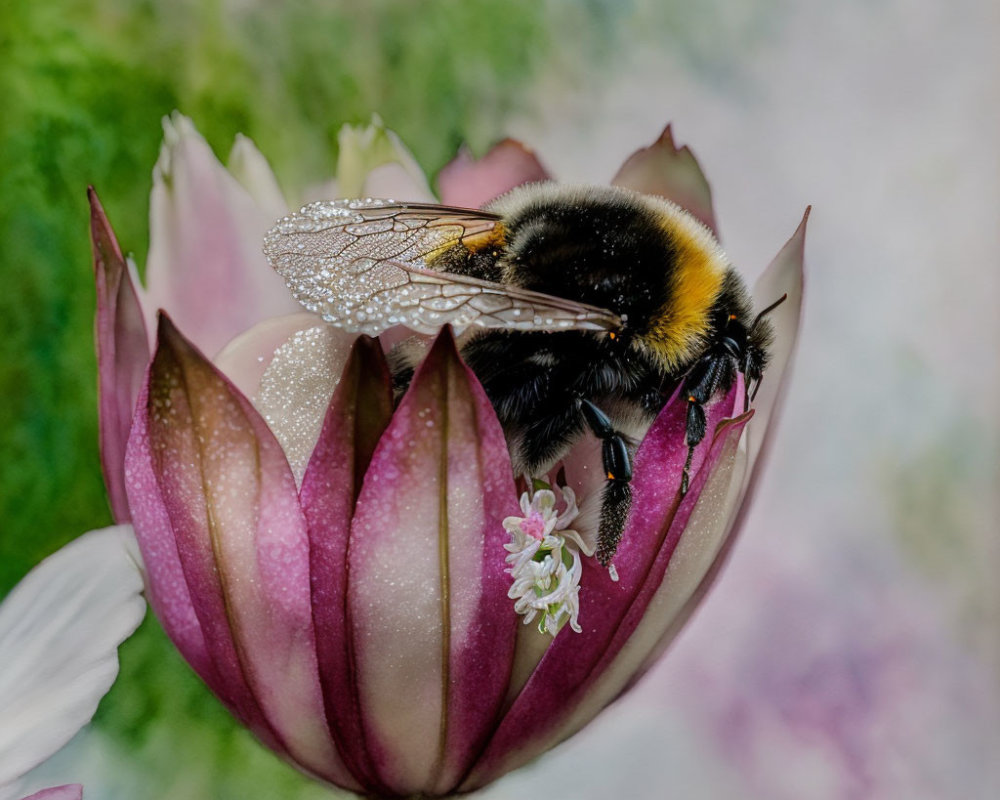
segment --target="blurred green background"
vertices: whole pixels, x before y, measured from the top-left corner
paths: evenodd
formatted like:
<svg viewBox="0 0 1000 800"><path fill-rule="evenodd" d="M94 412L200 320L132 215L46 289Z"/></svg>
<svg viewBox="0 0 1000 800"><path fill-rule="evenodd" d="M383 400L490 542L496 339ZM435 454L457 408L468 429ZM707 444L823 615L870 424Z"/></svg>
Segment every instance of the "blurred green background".
<svg viewBox="0 0 1000 800"><path fill-rule="evenodd" d="M681 0L308 0L108 0L98 2L5 0L0 15L0 597L43 556L85 531L111 523L98 463L92 281L85 187L94 184L123 245L142 268L148 245L148 201L164 116L176 109L189 116L222 158L238 132L252 137L290 193L332 177L340 126L382 116L432 178L465 141L477 155L507 134L522 137L560 178L606 181L631 150L649 143L673 119L681 143L692 143L712 183L724 245L751 279L790 235L806 203L815 203L807 244L808 286L795 378L764 483L731 565L688 630L640 688L561 750L487 790L490 800L536 794L584 798L923 798L1000 796L1000 582L1000 499L1000 376L996 220L1000 212L996 132L1000 127L1000 76L992 69L1000 22L991 3L924 0L710 0L695 5ZM88 782L88 800L330 797L261 748L236 726L177 656L151 616L121 651L122 674L91 727L38 778Z"/></svg>

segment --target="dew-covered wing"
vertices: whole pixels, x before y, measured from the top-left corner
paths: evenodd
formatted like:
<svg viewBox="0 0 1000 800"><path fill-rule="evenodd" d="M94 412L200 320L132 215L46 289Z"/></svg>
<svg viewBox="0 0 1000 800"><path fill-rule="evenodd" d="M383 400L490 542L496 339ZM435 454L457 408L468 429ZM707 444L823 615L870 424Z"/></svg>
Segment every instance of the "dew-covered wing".
<svg viewBox="0 0 1000 800"><path fill-rule="evenodd" d="M494 232L501 223L498 216L487 212L416 203L396 203L386 200L365 199L315 202L280 220L264 239L264 253L303 306L337 327L374 336L397 324L419 332L432 333L447 323L459 328L471 325L519 330L616 329L622 325L619 316L599 308L519 288L432 269L427 265L432 256L447 248Z"/></svg>

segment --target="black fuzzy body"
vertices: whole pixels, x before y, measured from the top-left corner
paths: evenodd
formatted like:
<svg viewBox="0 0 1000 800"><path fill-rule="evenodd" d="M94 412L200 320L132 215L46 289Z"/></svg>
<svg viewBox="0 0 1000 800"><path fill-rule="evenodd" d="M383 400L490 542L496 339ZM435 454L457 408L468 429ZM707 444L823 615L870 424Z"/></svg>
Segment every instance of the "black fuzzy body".
<svg viewBox="0 0 1000 800"><path fill-rule="evenodd" d="M489 329L466 334L462 339L462 356L481 382L507 435L515 471L539 475L559 460L588 427L580 403L586 399L605 412L633 454L638 438L674 392L682 387L689 405L687 440L690 452L706 436L703 405L731 387L741 371L749 382L759 381L765 367L771 332L766 320L752 319L752 303L741 277L727 264L713 261L718 289L697 310L700 319L697 338L682 348L663 339L659 332L668 328L672 312L691 299L679 296L679 244L696 223L675 207L626 191L611 189L562 189L549 187L517 190L487 209L502 215L503 235L483 249L457 246L440 257L433 267L528 289L608 309L625 320L619 331L512 331ZM617 511L607 505L601 515L622 517L602 526L605 564L613 554L627 514L627 480L610 479L605 497L626 495ZM392 363L398 389L408 384L419 353L403 346L393 356ZM709 234L699 227L698 234L717 249Z"/></svg>

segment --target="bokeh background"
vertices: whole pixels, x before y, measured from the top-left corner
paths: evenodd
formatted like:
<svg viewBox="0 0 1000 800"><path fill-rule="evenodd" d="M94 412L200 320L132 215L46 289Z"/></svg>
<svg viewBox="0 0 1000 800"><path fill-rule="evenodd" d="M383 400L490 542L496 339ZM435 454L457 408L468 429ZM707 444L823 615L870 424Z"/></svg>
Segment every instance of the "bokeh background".
<svg viewBox="0 0 1000 800"><path fill-rule="evenodd" d="M0 596L39 559L83 531L110 523L98 466L86 184L95 184L124 245L142 266L148 242L147 201L165 113L187 113L223 158L238 131L253 138L292 192L331 175L338 128L381 114L432 177L466 141L477 155L502 136L519 136L561 178L602 183L631 151L652 141L670 120L680 141L691 144L711 180L724 244L749 278L766 266L811 202L806 313L794 379L763 488L722 580L663 661L633 692L573 741L481 794L491 800L537 795L571 798L991 798L1000 796L1000 312L1000 63L1000 6L987 0L801 0L438 1L106 0L100 3L6 1L0 14ZM122 650L122 675L90 728L33 778L39 784L82 780L94 799L329 798L241 732L181 662L151 617Z"/></svg>

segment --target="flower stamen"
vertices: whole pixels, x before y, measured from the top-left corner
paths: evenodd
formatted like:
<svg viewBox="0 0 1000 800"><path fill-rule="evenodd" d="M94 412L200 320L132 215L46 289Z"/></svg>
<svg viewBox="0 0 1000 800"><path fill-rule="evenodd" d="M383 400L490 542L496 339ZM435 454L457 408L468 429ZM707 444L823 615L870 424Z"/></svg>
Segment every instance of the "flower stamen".
<svg viewBox="0 0 1000 800"><path fill-rule="evenodd" d="M521 495L520 504L523 515L504 518L503 525L511 536L511 542L505 545L509 573L513 580L508 596L515 600L514 611L524 617L524 624L528 624L540 615L538 630L555 637L567 621L575 632L583 632L577 620L579 609L579 586L582 569L581 552L590 557L594 552L575 531L567 528L578 514L575 493L568 486L554 487L537 479L528 483L532 488ZM557 491L565 509L557 513Z"/></svg>

